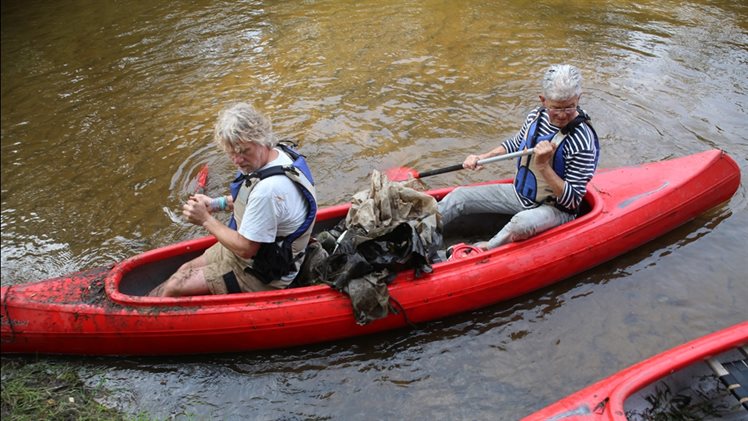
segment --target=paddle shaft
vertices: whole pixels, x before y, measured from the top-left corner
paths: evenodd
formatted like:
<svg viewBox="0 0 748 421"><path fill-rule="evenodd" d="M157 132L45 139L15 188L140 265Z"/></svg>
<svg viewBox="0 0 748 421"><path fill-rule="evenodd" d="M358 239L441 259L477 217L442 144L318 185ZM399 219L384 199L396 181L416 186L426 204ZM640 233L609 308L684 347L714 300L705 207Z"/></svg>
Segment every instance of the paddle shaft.
<svg viewBox="0 0 748 421"><path fill-rule="evenodd" d="M484 159L477 162L478 165L483 165L499 161L507 160L523 156L534 154L534 149L526 149L521 151L520 151ZM417 178L421 178L441 174L464 169L463 164L457 164L451 166L418 173Z"/></svg>

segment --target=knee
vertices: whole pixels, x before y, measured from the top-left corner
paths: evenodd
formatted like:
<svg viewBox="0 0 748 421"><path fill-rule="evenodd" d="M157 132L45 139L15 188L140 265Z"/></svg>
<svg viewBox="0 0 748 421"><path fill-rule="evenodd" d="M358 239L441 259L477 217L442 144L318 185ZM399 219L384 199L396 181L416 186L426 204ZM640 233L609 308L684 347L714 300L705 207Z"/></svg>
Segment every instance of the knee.
<svg viewBox="0 0 748 421"><path fill-rule="evenodd" d="M441 207L453 207L458 205L464 202L462 193L463 187L458 187L449 193L437 204Z"/></svg>
<svg viewBox="0 0 748 421"><path fill-rule="evenodd" d="M161 291L161 296L166 297L177 297L181 296L181 292L180 283L177 279L177 281L173 280L168 280L170 281L165 282Z"/></svg>
<svg viewBox="0 0 748 421"><path fill-rule="evenodd" d="M152 291L149 295L167 297L178 297L183 295L183 287L186 280L186 274L190 271L189 263L186 263L169 278Z"/></svg>
<svg viewBox="0 0 748 421"><path fill-rule="evenodd" d="M438 210L442 217L443 224L447 223L463 212L465 203L460 193L461 187L458 187L443 198L438 204Z"/></svg>
<svg viewBox="0 0 748 421"><path fill-rule="evenodd" d="M511 218L505 227L509 238L511 242L521 241L536 235L536 226L523 218L520 213Z"/></svg>
<svg viewBox="0 0 748 421"><path fill-rule="evenodd" d="M165 281L156 287L148 293L148 296L155 297L174 297L178 296L178 291L175 287L174 282L170 279Z"/></svg>

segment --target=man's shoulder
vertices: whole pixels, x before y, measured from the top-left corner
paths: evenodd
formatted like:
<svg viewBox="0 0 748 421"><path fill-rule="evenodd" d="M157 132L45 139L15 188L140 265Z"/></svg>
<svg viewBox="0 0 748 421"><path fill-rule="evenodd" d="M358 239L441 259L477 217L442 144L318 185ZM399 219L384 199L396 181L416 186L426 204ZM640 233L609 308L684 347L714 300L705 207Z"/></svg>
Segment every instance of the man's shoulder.
<svg viewBox="0 0 748 421"><path fill-rule="evenodd" d="M278 153L278 157L272 161L268 163L268 166L275 166L280 165L284 166L293 164L293 159L288 155L279 147L274 148Z"/></svg>
<svg viewBox="0 0 748 421"><path fill-rule="evenodd" d="M253 190L253 194L256 191L262 192L263 191L272 190L274 186L283 185L288 178L284 173L283 168L293 164L293 161L283 152L278 148L275 149L278 150L278 157L268 163L262 168L256 172L260 179L257 183Z"/></svg>
<svg viewBox="0 0 748 421"><path fill-rule="evenodd" d="M285 174L278 174L276 175L269 176L259 181L253 190L253 193L256 192L259 194L269 194L276 190L285 188L289 186L293 188L293 181L288 178Z"/></svg>

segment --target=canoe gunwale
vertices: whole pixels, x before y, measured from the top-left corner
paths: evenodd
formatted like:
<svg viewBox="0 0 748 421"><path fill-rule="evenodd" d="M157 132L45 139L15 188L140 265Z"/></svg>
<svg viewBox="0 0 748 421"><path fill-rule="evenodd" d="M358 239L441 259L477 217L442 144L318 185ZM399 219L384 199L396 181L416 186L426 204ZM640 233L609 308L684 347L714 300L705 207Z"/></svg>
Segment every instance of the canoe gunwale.
<svg viewBox="0 0 748 421"><path fill-rule="evenodd" d="M582 419L592 421L626 421L624 402L637 392L667 376L735 348L748 345L748 321L744 321L695 339L661 352L621 370L586 387L522 419L522 421L561 420ZM583 413L584 417L576 418L571 415ZM601 408L596 412L589 412L590 408Z"/></svg>

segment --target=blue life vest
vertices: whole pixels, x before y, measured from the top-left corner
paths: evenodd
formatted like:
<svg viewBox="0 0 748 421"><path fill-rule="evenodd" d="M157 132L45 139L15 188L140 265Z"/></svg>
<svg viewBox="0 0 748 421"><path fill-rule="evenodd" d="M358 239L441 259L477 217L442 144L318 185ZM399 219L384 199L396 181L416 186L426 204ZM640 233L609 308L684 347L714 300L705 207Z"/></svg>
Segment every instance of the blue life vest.
<svg viewBox="0 0 748 421"><path fill-rule="evenodd" d="M513 184L518 194L536 203L546 202L548 197L538 197L545 189L545 182L538 179L531 169L532 155L528 155L517 160L517 173ZM552 141L559 132L555 132L545 135L539 135L538 125L544 108L540 108L536 119L532 122L524 139L519 146L519 150L534 148L540 141ZM578 107L579 115L559 131L564 135L572 132L579 124L586 123L593 133L596 151L595 163L599 160L599 145L598 138L590 122L590 117ZM551 166L554 171L560 178L564 179L565 171L565 162L562 145L566 139L565 135L558 144L554 154ZM571 212L571 210L561 207L564 211Z"/></svg>

